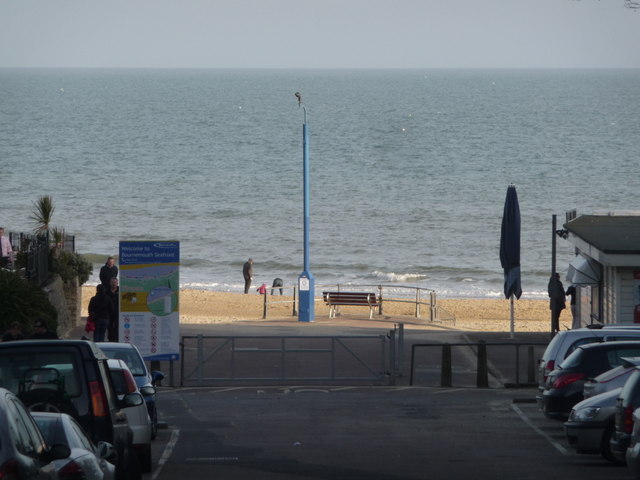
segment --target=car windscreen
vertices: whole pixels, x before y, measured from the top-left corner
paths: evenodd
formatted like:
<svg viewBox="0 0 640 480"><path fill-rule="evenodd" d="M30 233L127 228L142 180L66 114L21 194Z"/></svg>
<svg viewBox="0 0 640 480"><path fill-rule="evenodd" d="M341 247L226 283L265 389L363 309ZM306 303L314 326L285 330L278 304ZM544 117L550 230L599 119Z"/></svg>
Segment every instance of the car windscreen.
<svg viewBox="0 0 640 480"><path fill-rule="evenodd" d="M582 357L584 353L584 349L578 348L572 353L560 364L558 368L563 369L573 368L579 366L582 360Z"/></svg>
<svg viewBox="0 0 640 480"><path fill-rule="evenodd" d="M146 368L142 359L134 349L111 349L107 346L101 348L108 357L111 358L123 360L131 372L135 376L146 375Z"/></svg>

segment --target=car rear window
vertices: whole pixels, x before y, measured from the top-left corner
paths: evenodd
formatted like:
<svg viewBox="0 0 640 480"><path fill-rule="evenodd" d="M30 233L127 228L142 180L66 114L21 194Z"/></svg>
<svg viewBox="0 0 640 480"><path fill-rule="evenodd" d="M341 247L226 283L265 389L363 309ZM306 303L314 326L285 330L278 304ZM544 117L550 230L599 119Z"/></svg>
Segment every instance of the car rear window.
<svg viewBox="0 0 640 480"><path fill-rule="evenodd" d="M79 387L81 383L78 378L79 369L76 364L76 356L73 351L40 352L31 349L27 352L23 351L16 351L0 356L0 385L16 394L41 388L61 391L72 397L78 396L82 393Z"/></svg>

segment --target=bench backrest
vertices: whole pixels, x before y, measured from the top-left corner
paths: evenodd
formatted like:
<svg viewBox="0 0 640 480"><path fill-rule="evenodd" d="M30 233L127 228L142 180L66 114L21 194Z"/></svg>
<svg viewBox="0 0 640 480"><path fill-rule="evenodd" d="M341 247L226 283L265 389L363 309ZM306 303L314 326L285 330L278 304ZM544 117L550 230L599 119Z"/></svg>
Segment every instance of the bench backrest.
<svg viewBox="0 0 640 480"><path fill-rule="evenodd" d="M378 300L375 293L367 292L341 292L323 292L323 298L326 303L335 305L339 304L346 305L357 305L378 306Z"/></svg>

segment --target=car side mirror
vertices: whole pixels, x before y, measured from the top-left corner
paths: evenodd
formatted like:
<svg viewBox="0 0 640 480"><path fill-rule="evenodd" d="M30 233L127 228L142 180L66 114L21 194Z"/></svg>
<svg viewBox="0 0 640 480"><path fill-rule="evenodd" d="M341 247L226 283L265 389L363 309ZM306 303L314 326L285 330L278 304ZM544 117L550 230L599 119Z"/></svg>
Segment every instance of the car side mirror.
<svg viewBox="0 0 640 480"><path fill-rule="evenodd" d="M112 444L108 442L103 441L99 441L97 445L98 455L102 458L107 461L112 462L116 459L116 451Z"/></svg>
<svg viewBox="0 0 640 480"><path fill-rule="evenodd" d="M137 392L133 392L125 395L122 401L122 405L124 408L138 406L143 404L144 400L141 394Z"/></svg>
<svg viewBox="0 0 640 480"><path fill-rule="evenodd" d="M155 395L156 391L156 387L149 385L140 388L140 393L144 396L146 397Z"/></svg>
<svg viewBox="0 0 640 480"><path fill-rule="evenodd" d="M56 460L67 458L71 455L71 450L69 446L65 444L54 444L46 451L45 456L47 463Z"/></svg>
<svg viewBox="0 0 640 480"><path fill-rule="evenodd" d="M160 371L154 371L152 372L151 373L152 381L152 385L161 385L161 381L165 378L165 375Z"/></svg>

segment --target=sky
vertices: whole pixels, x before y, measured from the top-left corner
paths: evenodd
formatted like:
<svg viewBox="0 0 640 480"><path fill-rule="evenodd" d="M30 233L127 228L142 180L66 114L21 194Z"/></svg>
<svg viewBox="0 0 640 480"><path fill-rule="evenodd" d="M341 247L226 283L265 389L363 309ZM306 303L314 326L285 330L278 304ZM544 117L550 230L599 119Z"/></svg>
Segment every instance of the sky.
<svg viewBox="0 0 640 480"><path fill-rule="evenodd" d="M167 68L640 68L640 10L626 9L622 0L0 0L0 67Z"/></svg>

